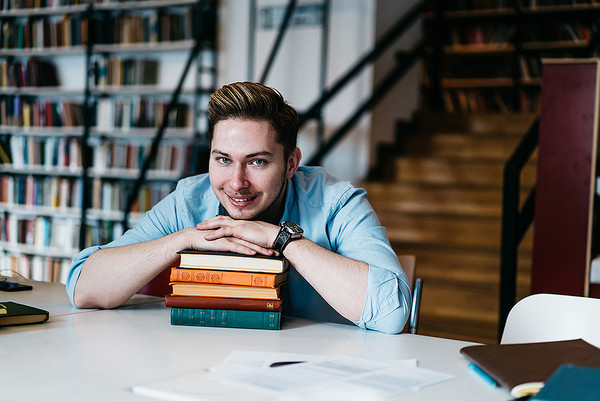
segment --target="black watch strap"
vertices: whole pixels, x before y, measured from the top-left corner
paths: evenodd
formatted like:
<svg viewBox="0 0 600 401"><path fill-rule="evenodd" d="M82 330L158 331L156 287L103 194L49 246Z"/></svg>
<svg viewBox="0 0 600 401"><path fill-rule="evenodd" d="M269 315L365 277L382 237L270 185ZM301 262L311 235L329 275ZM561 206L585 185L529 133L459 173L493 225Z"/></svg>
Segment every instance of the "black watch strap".
<svg viewBox="0 0 600 401"><path fill-rule="evenodd" d="M280 226L279 232L273 244L273 249L281 254L285 248L291 240L300 238L302 236L303 232L302 228L298 225L294 223L290 222L282 222Z"/></svg>

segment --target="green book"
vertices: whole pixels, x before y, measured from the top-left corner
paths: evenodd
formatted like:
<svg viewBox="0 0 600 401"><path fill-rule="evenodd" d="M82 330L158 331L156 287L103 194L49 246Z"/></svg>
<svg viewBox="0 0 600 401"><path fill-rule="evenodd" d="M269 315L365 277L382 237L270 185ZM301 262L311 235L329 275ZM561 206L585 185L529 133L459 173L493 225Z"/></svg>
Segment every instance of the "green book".
<svg viewBox="0 0 600 401"><path fill-rule="evenodd" d="M195 309L185 308L171 308L171 325L177 325L196 326L219 327L246 328L261 329L280 330L281 312L246 311L240 310Z"/></svg>

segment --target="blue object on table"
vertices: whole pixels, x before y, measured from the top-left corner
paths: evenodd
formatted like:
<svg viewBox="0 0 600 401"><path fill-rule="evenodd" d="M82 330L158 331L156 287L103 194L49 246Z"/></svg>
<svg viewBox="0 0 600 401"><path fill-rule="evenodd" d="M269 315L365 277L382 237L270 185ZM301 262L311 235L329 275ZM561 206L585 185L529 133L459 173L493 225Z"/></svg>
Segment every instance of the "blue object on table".
<svg viewBox="0 0 600 401"><path fill-rule="evenodd" d="M469 368L479 375L483 379L490 384L494 386L498 386L499 384L490 376L484 371L476 365L473 363L469 363Z"/></svg>
<svg viewBox="0 0 600 401"><path fill-rule="evenodd" d="M546 382L544 387L534 396L529 400L534 401L600 401L600 368L585 367L568 364L563 364L558 368Z"/></svg>

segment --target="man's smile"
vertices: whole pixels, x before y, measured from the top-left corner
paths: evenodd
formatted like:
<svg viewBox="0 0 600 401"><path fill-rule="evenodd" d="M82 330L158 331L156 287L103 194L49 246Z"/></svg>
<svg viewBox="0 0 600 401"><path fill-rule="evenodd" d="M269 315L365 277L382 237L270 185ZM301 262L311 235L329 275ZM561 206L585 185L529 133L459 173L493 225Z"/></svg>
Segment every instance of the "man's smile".
<svg viewBox="0 0 600 401"><path fill-rule="evenodd" d="M258 196L254 195L255 196L249 195L231 195L226 193L227 196L233 206L240 207L246 207L250 205L256 198Z"/></svg>

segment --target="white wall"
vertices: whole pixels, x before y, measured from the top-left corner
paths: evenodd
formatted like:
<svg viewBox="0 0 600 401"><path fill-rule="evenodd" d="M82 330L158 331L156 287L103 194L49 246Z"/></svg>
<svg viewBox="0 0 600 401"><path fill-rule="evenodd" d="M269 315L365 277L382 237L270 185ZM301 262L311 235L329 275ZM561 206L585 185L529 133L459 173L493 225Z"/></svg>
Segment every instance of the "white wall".
<svg viewBox="0 0 600 401"><path fill-rule="evenodd" d="M279 90L291 105L302 111L319 98L321 90L319 83L321 27L291 27L287 32L266 84ZM331 7L327 78L327 86L331 85L363 54L371 48L374 40L375 20L375 2L370 0L332 0ZM218 85L247 79L249 0L220 0ZM369 135L370 123L368 115L334 150L324 161L325 167L334 175L342 179L353 180L363 177L368 172L370 140ZM372 71L368 68L359 78L336 98L325 111L326 137L338 127L371 92L372 82ZM254 81L259 79L276 36L277 30L264 31L259 28L256 35L255 72ZM313 123L300 133L298 143L304 155L304 161L308 160L315 150L316 142ZM269 5L287 5L287 0L258 0L258 8ZM304 0L297 4L315 4L318 0Z"/></svg>

